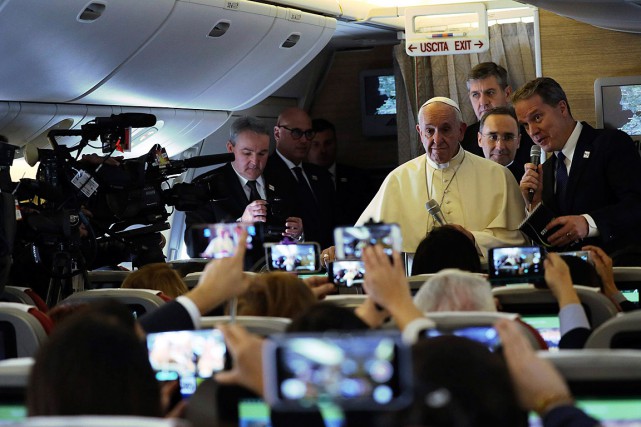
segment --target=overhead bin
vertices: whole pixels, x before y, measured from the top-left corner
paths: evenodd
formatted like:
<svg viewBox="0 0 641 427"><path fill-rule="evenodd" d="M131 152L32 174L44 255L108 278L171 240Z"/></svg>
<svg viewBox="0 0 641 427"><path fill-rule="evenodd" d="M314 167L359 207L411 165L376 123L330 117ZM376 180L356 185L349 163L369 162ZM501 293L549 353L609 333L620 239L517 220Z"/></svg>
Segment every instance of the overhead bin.
<svg viewBox="0 0 641 427"><path fill-rule="evenodd" d="M82 95L100 83L140 48L157 30L168 17L174 6L176 0L101 0L95 3L106 6L103 11L80 19L82 15L91 4L91 0L5 0L0 6L0 55L4 61L0 71L0 100L47 102L66 102Z"/></svg>
<svg viewBox="0 0 641 427"><path fill-rule="evenodd" d="M236 110L250 107L268 96L302 69L327 43L335 30L336 20L290 9L240 0L235 1L217 0L185 1L178 0L170 16L149 42L124 63L107 79L85 95L73 101L84 103L107 103L125 105L174 106L178 107L217 110Z"/></svg>
<svg viewBox="0 0 641 427"><path fill-rule="evenodd" d="M191 108L204 108L208 105L214 105L214 108L235 111L249 108L263 100L289 80L314 58L329 42L336 28L336 19L307 13L292 9L278 7L278 15L271 30L266 36L241 62L230 68L224 77L212 84L209 88L190 103Z"/></svg>

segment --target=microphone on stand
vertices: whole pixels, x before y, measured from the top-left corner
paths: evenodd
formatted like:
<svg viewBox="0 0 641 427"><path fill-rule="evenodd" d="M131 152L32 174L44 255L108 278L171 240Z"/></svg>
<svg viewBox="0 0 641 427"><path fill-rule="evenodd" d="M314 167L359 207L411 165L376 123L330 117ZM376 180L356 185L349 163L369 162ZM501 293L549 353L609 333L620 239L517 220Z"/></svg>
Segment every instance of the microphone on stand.
<svg viewBox="0 0 641 427"><path fill-rule="evenodd" d="M447 224L447 222L444 217L439 204L433 199L429 199L425 206L428 212L441 227Z"/></svg>
<svg viewBox="0 0 641 427"><path fill-rule="evenodd" d="M530 155L530 159L531 161L537 169L540 163L541 157L541 147L537 145L533 145L531 148ZM528 192L528 199L530 204L532 203L534 196L535 192L534 189L529 189Z"/></svg>

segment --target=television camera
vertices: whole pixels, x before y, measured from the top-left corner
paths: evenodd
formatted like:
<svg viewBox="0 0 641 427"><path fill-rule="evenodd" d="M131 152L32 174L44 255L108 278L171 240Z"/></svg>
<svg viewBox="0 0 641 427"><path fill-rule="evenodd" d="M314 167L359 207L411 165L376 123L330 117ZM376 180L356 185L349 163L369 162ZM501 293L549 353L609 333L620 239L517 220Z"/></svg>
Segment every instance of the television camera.
<svg viewBox="0 0 641 427"><path fill-rule="evenodd" d="M47 302L54 303L72 292L84 288L83 284L71 284L78 276L82 277L93 264L94 258L99 259L102 265L131 260L135 266L164 261L159 231L169 229L167 205L179 210L194 210L209 200L221 197L219 189L210 187L208 183L170 185L170 179L192 168L209 166L234 160L232 153L203 156L182 160L170 160L165 149L156 143L145 156L125 160L114 156L115 151L124 151L130 147L131 127L147 127L155 125L156 119L152 114L124 113L107 117L99 117L75 130L53 130L47 133L52 149L25 148L25 160L32 166L40 162L36 179L21 179L14 193L19 201L24 225L18 229L21 241L26 244L32 262L41 266L52 266L48 273ZM81 155L84 148L99 138L103 155ZM80 136L80 142L74 146L58 144L57 137Z"/></svg>

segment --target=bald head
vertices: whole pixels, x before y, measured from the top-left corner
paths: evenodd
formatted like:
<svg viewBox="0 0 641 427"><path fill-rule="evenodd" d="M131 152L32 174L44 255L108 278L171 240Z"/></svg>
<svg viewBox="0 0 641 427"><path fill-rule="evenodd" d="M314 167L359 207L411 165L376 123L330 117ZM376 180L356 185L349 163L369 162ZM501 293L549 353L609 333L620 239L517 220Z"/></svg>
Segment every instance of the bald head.
<svg viewBox="0 0 641 427"><path fill-rule="evenodd" d="M274 135L276 142L276 147L281 154L286 158L296 164L301 163L307 156L314 135L311 118L305 111L299 108L292 107L282 111L277 120L277 124L274 128Z"/></svg>

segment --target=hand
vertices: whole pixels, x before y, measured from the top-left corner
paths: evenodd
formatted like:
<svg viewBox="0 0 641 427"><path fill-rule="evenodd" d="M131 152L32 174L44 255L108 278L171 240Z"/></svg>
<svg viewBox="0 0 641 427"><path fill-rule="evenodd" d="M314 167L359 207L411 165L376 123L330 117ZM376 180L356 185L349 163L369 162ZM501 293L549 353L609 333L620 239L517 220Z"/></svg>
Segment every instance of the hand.
<svg viewBox="0 0 641 427"><path fill-rule="evenodd" d="M573 286L573 282L570 273L569 267L557 253L549 253L544 261L545 275L545 280L549 288L555 297L561 309L568 304L580 303L580 300Z"/></svg>
<svg viewBox="0 0 641 427"><path fill-rule="evenodd" d="M619 292L619 291L614 280L613 266L612 259L600 248L596 246L589 245L582 247L582 250L590 251L590 256L596 270L603 284L603 292L606 296L610 297Z"/></svg>
<svg viewBox="0 0 641 427"><path fill-rule="evenodd" d="M295 240L299 240L302 235L304 231L303 222L301 218L297 217L289 217L286 219L285 228L286 226L285 232L281 235L288 237Z"/></svg>
<svg viewBox="0 0 641 427"><path fill-rule="evenodd" d="M525 172L520 182L520 189L526 204L532 207L536 206L542 201L543 175L542 165L535 166L532 162L524 164ZM529 198L529 190L534 189L534 195L531 205Z"/></svg>
<svg viewBox="0 0 641 427"><path fill-rule="evenodd" d="M517 322L501 318L495 325L502 341L503 353L522 409L529 411L533 410L542 416L557 405L572 404L573 400L568 387L563 379L550 362L539 358L526 338L520 331Z"/></svg>
<svg viewBox="0 0 641 427"><path fill-rule="evenodd" d="M256 222L266 222L267 210L267 201L263 200L256 200L247 205L241 217L241 222L247 222L251 223Z"/></svg>
<svg viewBox="0 0 641 427"><path fill-rule="evenodd" d="M173 395L178 392L180 385L178 380L174 381L163 382L160 387L161 389L161 408L166 418L181 418L184 416L187 404L187 400L181 400L172 407L170 407L171 400Z"/></svg>
<svg viewBox="0 0 641 427"><path fill-rule="evenodd" d="M548 242L553 246L565 246L579 241L588 236L589 228L588 222L583 216L577 215L570 216L563 216L555 218L546 225L546 229L550 230L558 226L562 227L547 237Z"/></svg>
<svg viewBox="0 0 641 427"><path fill-rule="evenodd" d="M329 246L331 247L324 249L321 253L321 257L320 255L322 265L327 269L329 268L329 263L333 262L335 259L335 246Z"/></svg>
<svg viewBox="0 0 641 427"><path fill-rule="evenodd" d="M232 384L244 386L260 396L263 396L263 383L262 350L264 342L261 338L256 335L250 333L240 325L234 324L221 324L216 327L221 330L225 338L226 343L233 359L233 369L229 371L223 371L216 374L214 379L222 384Z"/></svg>
<svg viewBox="0 0 641 427"><path fill-rule="evenodd" d="M312 276L302 280L311 290L318 300L323 300L327 294L331 294L336 292L336 288L334 284L329 282L327 277L317 276Z"/></svg>
<svg viewBox="0 0 641 427"><path fill-rule="evenodd" d="M379 328L385 321L389 316L390 318L390 313L386 310L381 310L376 307L376 303L370 298L366 298L360 305L356 307L355 314L362 320L371 328Z"/></svg>
<svg viewBox="0 0 641 427"><path fill-rule="evenodd" d="M193 301L199 309L200 313L204 315L222 303L233 297L237 296L245 292L249 286L250 281L248 275L243 272L244 258L246 248L247 230L243 229L239 237L235 254L231 257L211 260L206 266L202 274L196 287L185 295Z"/></svg>
<svg viewBox="0 0 641 427"><path fill-rule="evenodd" d="M119 156L106 158L95 154L86 154L81 156L81 161L91 165L98 165L103 164L111 166L119 166L125 157Z"/></svg>
<svg viewBox="0 0 641 427"><path fill-rule="evenodd" d="M392 315L399 329L402 330L413 320L424 316L413 303L409 285L406 278L402 261L399 252L393 251L393 264L380 245L364 247L362 257L366 273L363 286L366 292L373 302L388 310Z"/></svg>

